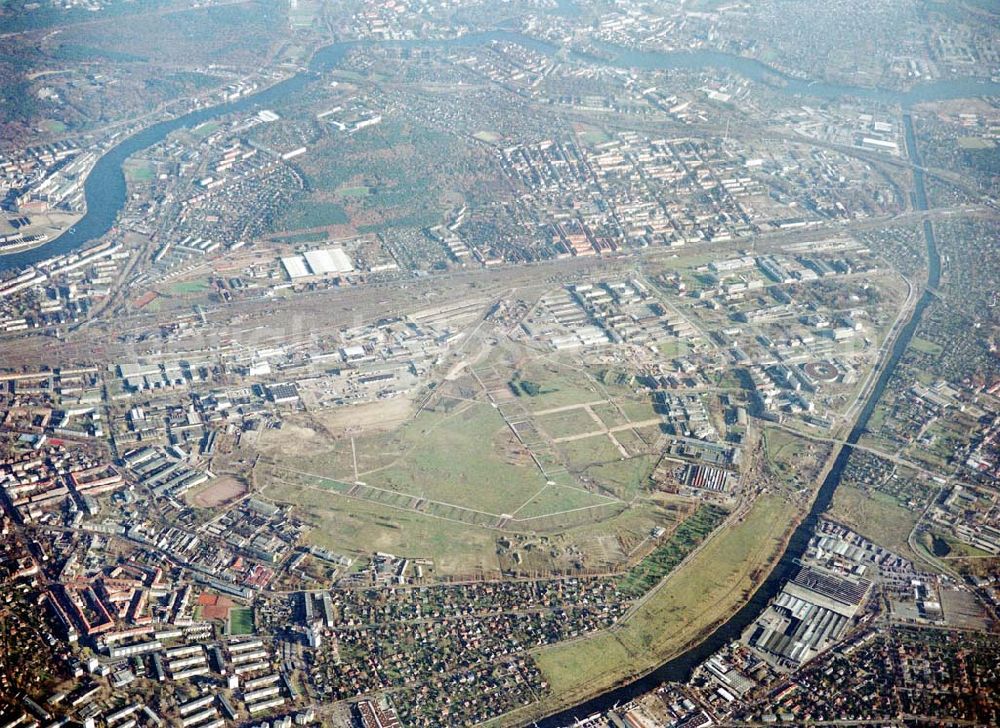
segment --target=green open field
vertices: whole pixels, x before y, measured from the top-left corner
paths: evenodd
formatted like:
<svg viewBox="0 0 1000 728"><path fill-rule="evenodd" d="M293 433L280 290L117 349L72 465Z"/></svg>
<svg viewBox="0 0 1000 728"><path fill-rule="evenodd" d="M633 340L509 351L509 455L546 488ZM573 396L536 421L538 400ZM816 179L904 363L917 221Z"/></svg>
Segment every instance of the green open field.
<svg viewBox="0 0 1000 728"><path fill-rule="evenodd" d="M608 570L622 567L657 525L670 529L687 507L666 497L640 500L630 506L563 485L548 486L508 525L508 535L487 526L436 517L437 508L418 513L404 506L345 496L352 486L331 481L290 483L275 479L268 482L261 495L276 502L294 504L304 519L315 526L305 537L306 542L363 560L373 551L383 551L410 557L433 559L436 572L443 575L499 574L500 568L527 568L537 572L552 570L565 571L578 561L586 568ZM496 544L498 538L521 538L530 532L546 546L532 550L514 549L522 554L520 562L498 560ZM536 516L536 512L558 514ZM577 510L564 511L570 505Z"/></svg>
<svg viewBox="0 0 1000 728"><path fill-rule="evenodd" d="M608 142L611 138L604 132L595 128L591 128L577 133L577 135L581 143L588 146L592 146Z"/></svg>
<svg viewBox="0 0 1000 728"><path fill-rule="evenodd" d="M918 518L918 513L902 507L891 495L876 492L869 496L865 491L850 485L842 484L836 489L828 515L832 518L854 529L861 535L909 559L917 560L917 556L908 544L908 538Z"/></svg>
<svg viewBox="0 0 1000 728"><path fill-rule="evenodd" d="M550 437L555 438L577 435L601 430L603 425L595 420L584 407L568 410L545 415L535 418L536 424L544 430Z"/></svg>
<svg viewBox="0 0 1000 728"><path fill-rule="evenodd" d="M167 288L165 292L171 295L182 296L187 296L201 293L207 291L209 287L208 281L200 280L191 280L189 281L181 281L170 284Z"/></svg>
<svg viewBox="0 0 1000 728"><path fill-rule="evenodd" d="M191 130L191 134L199 138L203 138L209 136L220 128L219 122L213 121L209 121L199 125Z"/></svg>
<svg viewBox="0 0 1000 728"><path fill-rule="evenodd" d="M556 484L547 486L532 498L514 515L518 519L528 519L546 515L562 513L566 511L610 505L616 503L614 499L598 495L579 488Z"/></svg>
<svg viewBox="0 0 1000 728"><path fill-rule="evenodd" d="M356 435L352 451L351 437L324 432L321 423L304 420L265 434L260 446L265 458L258 472L266 497L304 507L340 547L354 553L375 542L381 550L448 559L449 538L438 546L430 542L434 526L463 532L449 537L456 543L471 540L468 549L489 548L482 531L496 536L504 531L554 535L581 528L597 534L615 532L622 513L642 504L630 503L642 494L652 461L647 455L626 459L606 434L560 444L557 451L541 446L536 454L544 462L545 476L524 448L517 443L499 410L483 402L454 400L456 406L424 411L391 430ZM406 518L409 531L417 520L427 527L426 536L410 540L385 521L368 531L354 521L356 537L345 535L341 526L328 526L333 510L347 512L357 509L375 511L395 522ZM582 408L541 417L562 423L567 431L602 426ZM495 553L473 557L471 566L452 559L452 569L482 570L495 569ZM559 381L564 393L568 391L567 378ZM612 561L620 564L627 556L620 553ZM576 418L571 425L567 414Z"/></svg>
<svg viewBox="0 0 1000 728"><path fill-rule="evenodd" d="M124 174L128 182L148 182L154 179L155 173L155 169L153 163L145 160L129 160L124 166Z"/></svg>
<svg viewBox="0 0 1000 728"><path fill-rule="evenodd" d="M335 189L335 195L340 198L345 198L349 199L354 198L362 198L366 197L371 193L371 189L367 186L343 186Z"/></svg>
<svg viewBox="0 0 1000 728"><path fill-rule="evenodd" d="M586 471L587 476L619 498L628 501L646 490L649 476L657 459L650 455L641 455L625 460L618 460L589 467ZM621 433L616 433L616 437L627 434L628 430Z"/></svg>
<svg viewBox="0 0 1000 728"><path fill-rule="evenodd" d="M634 429L629 429L625 430L620 430L614 433L615 439L633 456L646 454L650 444L643 438L641 434Z"/></svg>
<svg viewBox="0 0 1000 728"><path fill-rule="evenodd" d="M560 516L549 516L511 523L511 533L498 536L498 544L509 540L510 546L498 555L506 571L524 570L530 573L569 572L578 564L584 568L604 572L623 569L640 554L654 528L663 527L669 532L687 512L687 504L678 502L668 497L641 500L627 507L619 503L564 514ZM529 530L525 527L544 523L552 521L560 530Z"/></svg>
<svg viewBox="0 0 1000 728"><path fill-rule="evenodd" d="M968 136L960 136L957 141L960 148L968 150L981 150L994 148L995 144L991 139L982 137Z"/></svg>
<svg viewBox="0 0 1000 728"><path fill-rule="evenodd" d="M727 512L718 506L708 505L701 507L690 517L681 524L673 535L619 579L619 589L628 596L639 597L657 584L668 574L725 519Z"/></svg>
<svg viewBox="0 0 1000 728"><path fill-rule="evenodd" d="M590 408L601 420L607 427L612 427L627 424L626 420L618 408L610 402L594 405Z"/></svg>
<svg viewBox="0 0 1000 728"><path fill-rule="evenodd" d="M671 358L685 356L689 353L690 347L687 341L682 339L670 339L661 343L658 347L661 354L665 357Z"/></svg>
<svg viewBox="0 0 1000 728"><path fill-rule="evenodd" d="M945 558L950 559L975 558L975 559L996 558L992 554L975 546L958 540L950 535L938 532L935 532L935 536L943 541L947 546L949 551Z"/></svg>
<svg viewBox="0 0 1000 728"><path fill-rule="evenodd" d="M253 619L253 613L251 608L235 607L229 611L230 634L235 635L243 635L252 634L254 630Z"/></svg>
<svg viewBox="0 0 1000 728"><path fill-rule="evenodd" d="M656 418L658 416L650 399L640 400L620 398L615 400L621 410L628 418L630 422L642 422Z"/></svg>
<svg viewBox="0 0 1000 728"><path fill-rule="evenodd" d="M52 119L47 119L41 123L47 132L59 134L65 131L67 127L64 122Z"/></svg>
<svg viewBox="0 0 1000 728"><path fill-rule="evenodd" d="M376 550L414 558L434 559L436 571L447 574L499 573L494 532L477 526L453 522L416 512L367 501L348 498L306 486L275 483L265 489L263 495L278 502L295 504L303 513L305 519L316 526L304 536L307 543L363 559Z"/></svg>
<svg viewBox="0 0 1000 728"><path fill-rule="evenodd" d="M492 131L483 130L472 133L472 137L478 140L489 143L495 143L501 139L500 135Z"/></svg>
<svg viewBox="0 0 1000 728"><path fill-rule="evenodd" d="M589 489L553 460L551 484L512 437L498 410L482 402L459 402L455 408L425 411L389 431L357 435L353 454L350 437L332 437L304 420L266 434L260 445L265 457L255 474L263 497L297 506L315 528L306 537L309 542L358 557L376 550L433 559L441 574L496 574L500 569L495 541L507 533L567 542L567 552L553 555L548 550L522 553L520 562L509 562L505 568L566 571L574 568L619 569L656 526L670 527L677 519L676 505L640 497L652 461L646 456L623 461L605 434L569 444L579 448L579 457L589 463L595 451L590 439L599 440L610 462L585 474L600 487ZM355 479L353 463L356 454L359 472ZM513 520L500 519L510 513Z"/></svg>
<svg viewBox="0 0 1000 728"><path fill-rule="evenodd" d="M780 554L785 539L796 520L796 508L779 496L762 496L743 520L715 533L690 560L676 570L615 628L588 637L541 648L533 655L552 690L552 695L541 702L486 724L494 728L550 712L601 691L633 675L644 673L702 638L743 604L763 577L763 572Z"/></svg>
<svg viewBox="0 0 1000 728"><path fill-rule="evenodd" d="M599 434L586 438L560 443L556 447L568 469L575 473L581 473L596 465L620 461L622 457L621 453L606 434Z"/></svg>
<svg viewBox="0 0 1000 728"><path fill-rule="evenodd" d="M694 557L678 570L614 630L602 633L592 638L543 648L534 656L557 696L589 692L586 686L609 685L626 674L649 669L695 640L715 623L737 610L755 585L751 576L778 553L786 533L794 523L795 509L779 497L766 496L759 500L744 521L717 533Z"/></svg>
<svg viewBox="0 0 1000 728"><path fill-rule="evenodd" d="M914 336L909 343L909 347L919 352L928 354L933 356L937 356L941 354L943 349L939 344L919 337Z"/></svg>
<svg viewBox="0 0 1000 728"><path fill-rule="evenodd" d="M818 442L785 430L769 426L765 431L764 438L768 462L773 472L781 477L785 482L799 487L803 479L807 480L815 476L823 465L831 449L828 443Z"/></svg>
<svg viewBox="0 0 1000 728"><path fill-rule="evenodd" d="M485 404L476 403L450 414L423 412L397 431L405 455L392 465L362 476L367 484L498 515L512 512L536 494L546 482L530 458L515 462L507 458L497 443L507 436L508 429L498 411Z"/></svg>
<svg viewBox="0 0 1000 728"><path fill-rule="evenodd" d="M765 431L765 438L767 450L768 460L772 462L778 461L783 462L795 461L805 453L808 446L808 441L786 431L775 428L770 428Z"/></svg>
<svg viewBox="0 0 1000 728"><path fill-rule="evenodd" d="M524 405L534 412L538 412L553 408L603 400L607 397L584 372L573 369L561 363L549 360L535 360L523 365L518 373L517 380L535 383L541 390L536 396L521 395Z"/></svg>

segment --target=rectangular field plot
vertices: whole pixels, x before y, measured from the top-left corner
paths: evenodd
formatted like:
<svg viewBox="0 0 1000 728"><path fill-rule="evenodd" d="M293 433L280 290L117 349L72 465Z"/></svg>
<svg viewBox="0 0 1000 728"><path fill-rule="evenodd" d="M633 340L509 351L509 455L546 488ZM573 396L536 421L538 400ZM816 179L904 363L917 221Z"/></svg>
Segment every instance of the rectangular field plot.
<svg viewBox="0 0 1000 728"><path fill-rule="evenodd" d="M566 530L596 525L622 512L627 506L619 501L606 501L602 504L580 510L572 510L550 515L543 515L521 520L511 520L505 524L505 530L513 532L528 532L541 534L554 533L560 533Z"/></svg>
<svg viewBox="0 0 1000 728"><path fill-rule="evenodd" d="M620 451L608 436L603 434L561 443L556 447L570 472L579 473L594 465L621 460L623 456Z"/></svg>
<svg viewBox="0 0 1000 728"><path fill-rule="evenodd" d="M628 500L648 489L650 475L657 459L650 455L642 455L637 457L605 463L588 468L585 475L602 489L607 491L624 500Z"/></svg>
<svg viewBox="0 0 1000 728"><path fill-rule="evenodd" d="M620 398L616 402L624 414L628 417L629 421L634 423L647 421L658 417L651 400L637 400Z"/></svg>
<svg viewBox="0 0 1000 728"><path fill-rule="evenodd" d="M627 424L627 420L618 407L610 402L599 404L591 406L592 411L599 417L606 427L610 428L625 424Z"/></svg>
<svg viewBox="0 0 1000 728"><path fill-rule="evenodd" d="M594 494L579 488L556 484L546 486L522 506L514 515L516 521L546 515L556 514L613 503L614 499Z"/></svg>
<svg viewBox="0 0 1000 728"><path fill-rule="evenodd" d="M447 415L424 411L397 432L406 452L390 466L362 475L364 482L372 486L495 515L512 512L545 484L542 475L530 457L509 447L511 432L496 410L488 405L470 404L466 408Z"/></svg>
<svg viewBox="0 0 1000 728"><path fill-rule="evenodd" d="M603 423L595 419L585 406L574 408L535 417L535 422L548 436L554 439L601 431L604 427Z"/></svg>
<svg viewBox="0 0 1000 728"><path fill-rule="evenodd" d="M614 433L615 439L628 451L631 456L636 456L650 452L650 449L655 442L659 435L658 430L654 436L648 439L643 436L643 434L631 428L623 430L619 430Z"/></svg>

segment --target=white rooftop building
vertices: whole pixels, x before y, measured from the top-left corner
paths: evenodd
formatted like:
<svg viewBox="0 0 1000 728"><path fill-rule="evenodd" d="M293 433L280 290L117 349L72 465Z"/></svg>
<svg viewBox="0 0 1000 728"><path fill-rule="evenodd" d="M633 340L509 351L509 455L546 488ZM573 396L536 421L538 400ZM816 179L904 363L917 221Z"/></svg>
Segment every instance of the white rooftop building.
<svg viewBox="0 0 1000 728"><path fill-rule="evenodd" d="M307 251L304 255L282 257L281 262L289 278L293 280L304 277L313 276L343 275L354 271L353 262L343 249L338 247Z"/></svg>
<svg viewBox="0 0 1000 728"><path fill-rule="evenodd" d="M289 256L281 258L281 263L290 279L295 279L305 277L311 275L302 256Z"/></svg>
<svg viewBox="0 0 1000 728"><path fill-rule="evenodd" d="M354 269L352 261L341 247L307 251L304 257L314 275L325 275L331 273L341 274L350 272Z"/></svg>

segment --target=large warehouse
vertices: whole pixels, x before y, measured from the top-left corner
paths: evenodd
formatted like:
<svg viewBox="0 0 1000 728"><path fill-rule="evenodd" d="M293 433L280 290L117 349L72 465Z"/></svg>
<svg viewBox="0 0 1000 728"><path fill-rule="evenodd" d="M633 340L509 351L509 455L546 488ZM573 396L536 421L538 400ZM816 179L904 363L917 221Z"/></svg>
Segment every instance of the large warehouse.
<svg viewBox="0 0 1000 728"><path fill-rule="evenodd" d="M337 247L307 251L304 255L282 257L281 262L288 277L292 280L308 277L320 277L344 275L354 270L352 261L342 248Z"/></svg>

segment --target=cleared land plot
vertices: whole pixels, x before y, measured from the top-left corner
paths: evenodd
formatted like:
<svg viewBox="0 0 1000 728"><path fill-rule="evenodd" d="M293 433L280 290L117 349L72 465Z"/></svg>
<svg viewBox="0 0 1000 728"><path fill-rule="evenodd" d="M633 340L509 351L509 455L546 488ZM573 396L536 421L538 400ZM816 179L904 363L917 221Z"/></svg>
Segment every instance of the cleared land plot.
<svg viewBox="0 0 1000 728"><path fill-rule="evenodd" d="M738 609L762 578L764 569L779 555L787 534L795 522L796 509L779 496L764 496L758 500L744 520L716 533L693 557L679 568L614 630L602 632L592 637L542 648L533 655L554 693L541 704L545 707L530 706L515 716L521 719L547 712L603 690L630 676L646 672L709 633L712 628ZM513 716L507 715L504 724L510 724Z"/></svg>
<svg viewBox="0 0 1000 728"><path fill-rule="evenodd" d="M457 523L410 510L401 510L382 504L343 497L334 492L294 485L275 484L266 488L264 495L273 500L298 506L304 513L307 520L316 526L304 538L304 542L363 559L377 550L408 557L433 559L437 573L444 575L483 573L499 574L495 543L496 532L463 523Z"/></svg>
<svg viewBox="0 0 1000 728"><path fill-rule="evenodd" d="M409 397L395 397L389 399L337 408L317 413L316 418L323 426L332 430L361 431L365 432L389 430L405 422L412 412L413 404Z"/></svg>
<svg viewBox="0 0 1000 728"><path fill-rule="evenodd" d="M266 457L271 457L278 463L293 469L309 469L328 476L341 476L351 472L352 464L350 439L332 440L323 433L304 424L289 419L280 430L268 429L261 432L256 448Z"/></svg>
<svg viewBox="0 0 1000 728"><path fill-rule="evenodd" d="M600 432L604 427L603 423L594 419L585 407L581 407L536 417L536 424L551 437L556 438L578 435L583 433Z"/></svg>
<svg viewBox="0 0 1000 728"><path fill-rule="evenodd" d="M405 453L393 465L364 475L363 480L370 485L497 515L511 512L538 492L545 481L534 463L513 465L493 446L497 433L508 427L496 410L488 405L474 404L451 415L423 412L396 432Z"/></svg>
<svg viewBox="0 0 1000 728"><path fill-rule="evenodd" d="M588 492L579 488L568 487L563 485L547 485L520 508L515 515L517 520L528 519L553 514L560 514L567 511L604 506L615 503L613 499Z"/></svg>
<svg viewBox="0 0 1000 728"><path fill-rule="evenodd" d="M190 495L186 494L186 498L192 505L202 508L217 507L243 495L246 491L246 486L238 480L228 477L223 477L211 481L204 487Z"/></svg>

